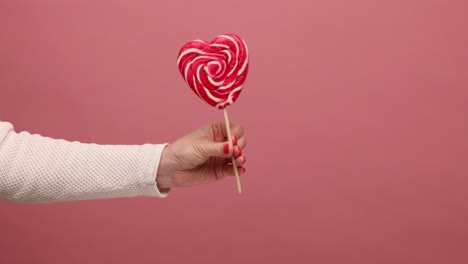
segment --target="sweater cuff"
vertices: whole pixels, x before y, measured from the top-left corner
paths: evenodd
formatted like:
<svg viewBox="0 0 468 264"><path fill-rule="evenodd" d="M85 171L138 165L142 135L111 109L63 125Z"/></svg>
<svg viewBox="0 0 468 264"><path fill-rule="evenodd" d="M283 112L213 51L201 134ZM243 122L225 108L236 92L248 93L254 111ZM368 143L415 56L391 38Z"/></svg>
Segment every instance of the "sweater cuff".
<svg viewBox="0 0 468 264"><path fill-rule="evenodd" d="M147 173L145 181L150 186L149 191L147 194L148 196L152 196L156 197L165 198L169 195L171 189L167 189L167 191L163 192L160 191L157 186L157 174L160 163L162 156L163 150L167 147L168 143L163 143L165 144L150 145L146 145L153 147L153 154L152 156L153 158L148 169L148 173Z"/></svg>

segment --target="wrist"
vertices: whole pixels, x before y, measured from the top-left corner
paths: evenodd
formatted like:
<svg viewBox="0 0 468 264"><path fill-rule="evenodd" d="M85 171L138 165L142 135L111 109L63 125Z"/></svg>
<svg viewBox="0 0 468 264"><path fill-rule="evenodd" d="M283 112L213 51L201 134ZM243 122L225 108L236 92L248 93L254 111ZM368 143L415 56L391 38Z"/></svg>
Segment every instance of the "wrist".
<svg viewBox="0 0 468 264"><path fill-rule="evenodd" d="M173 171L171 163L170 154L170 150L168 146L166 146L163 151L161 157L156 176L156 181L158 189L162 192L165 192L169 190L169 189L172 185L172 177Z"/></svg>

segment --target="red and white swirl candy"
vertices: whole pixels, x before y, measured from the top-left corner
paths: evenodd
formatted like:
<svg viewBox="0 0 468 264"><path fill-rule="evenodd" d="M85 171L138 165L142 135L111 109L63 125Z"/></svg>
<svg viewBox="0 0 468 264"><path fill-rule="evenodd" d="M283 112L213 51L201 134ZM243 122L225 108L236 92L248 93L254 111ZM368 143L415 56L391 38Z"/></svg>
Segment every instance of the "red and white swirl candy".
<svg viewBox="0 0 468 264"><path fill-rule="evenodd" d="M244 40L238 36L233 34L225 34L217 37L209 43L201 40L194 40L187 43L180 49L178 56L177 62L179 70L185 80L194 92L202 99L212 106L222 109L236 101L242 90L248 71L248 52L246 44Z"/></svg>

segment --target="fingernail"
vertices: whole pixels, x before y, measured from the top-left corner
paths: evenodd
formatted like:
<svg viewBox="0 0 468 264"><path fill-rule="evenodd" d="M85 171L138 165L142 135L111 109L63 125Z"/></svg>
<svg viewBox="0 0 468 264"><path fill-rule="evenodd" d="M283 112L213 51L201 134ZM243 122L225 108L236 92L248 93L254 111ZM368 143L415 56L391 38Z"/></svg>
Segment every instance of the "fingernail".
<svg viewBox="0 0 468 264"><path fill-rule="evenodd" d="M243 153L241 148L239 146L238 149L238 155L236 156L241 156Z"/></svg>
<svg viewBox="0 0 468 264"><path fill-rule="evenodd" d="M234 146L237 145L238 141L237 137L235 136L233 136L233 144Z"/></svg>
<svg viewBox="0 0 468 264"><path fill-rule="evenodd" d="M245 173L246 171L246 170L243 166L242 168L242 173Z"/></svg>
<svg viewBox="0 0 468 264"><path fill-rule="evenodd" d="M224 146L223 150L225 154L229 154L229 145L227 142Z"/></svg>

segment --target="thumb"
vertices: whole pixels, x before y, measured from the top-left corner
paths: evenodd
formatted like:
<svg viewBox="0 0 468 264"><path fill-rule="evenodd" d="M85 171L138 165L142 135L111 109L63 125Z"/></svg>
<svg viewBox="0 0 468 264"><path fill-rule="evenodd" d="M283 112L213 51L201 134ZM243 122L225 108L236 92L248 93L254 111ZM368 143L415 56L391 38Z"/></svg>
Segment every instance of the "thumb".
<svg viewBox="0 0 468 264"><path fill-rule="evenodd" d="M219 157L223 157L227 158L232 156L233 154L233 147L227 142L210 142L205 145L204 150L204 151L208 157L206 158L214 156Z"/></svg>

